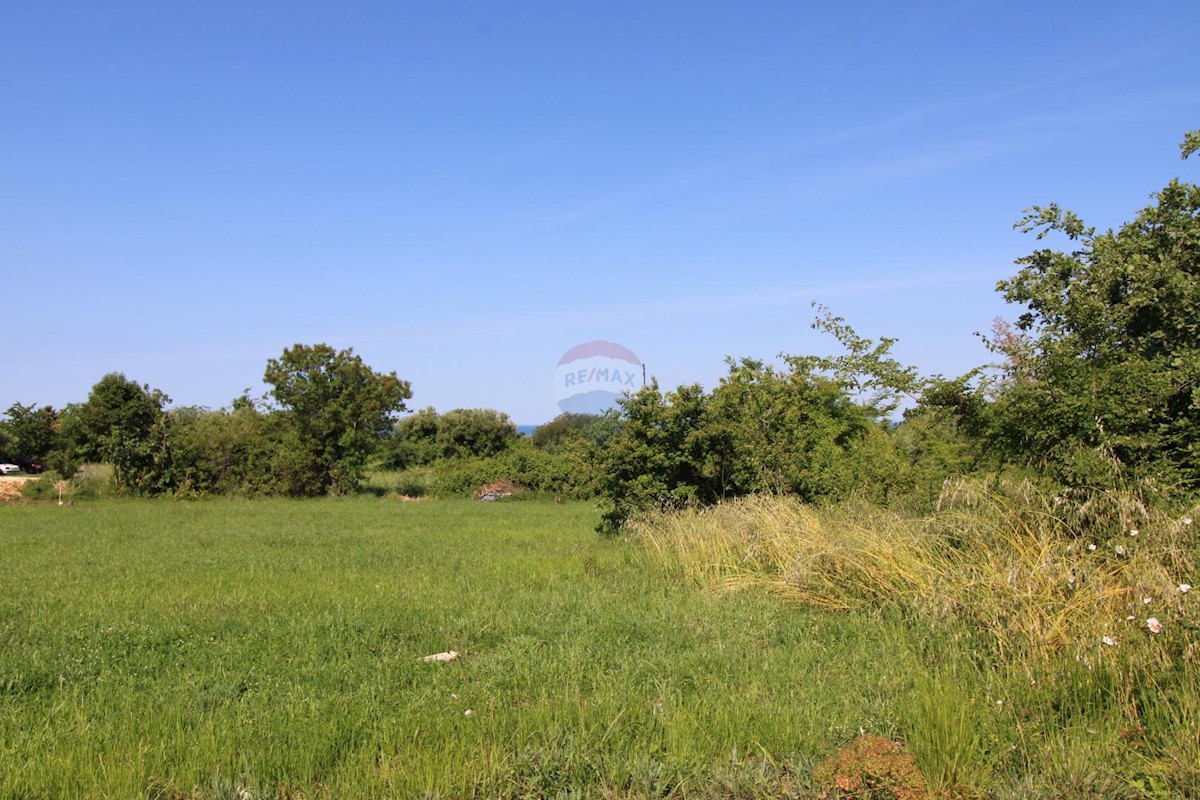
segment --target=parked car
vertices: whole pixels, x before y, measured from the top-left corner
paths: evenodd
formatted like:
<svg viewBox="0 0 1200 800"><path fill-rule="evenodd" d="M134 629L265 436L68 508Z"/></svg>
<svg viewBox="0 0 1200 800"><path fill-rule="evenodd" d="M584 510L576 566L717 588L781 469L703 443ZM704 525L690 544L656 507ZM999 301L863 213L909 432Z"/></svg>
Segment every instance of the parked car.
<svg viewBox="0 0 1200 800"><path fill-rule="evenodd" d="M7 475L18 473L22 470L18 465L9 463L0 463L0 474Z"/></svg>
<svg viewBox="0 0 1200 800"><path fill-rule="evenodd" d="M25 472L31 474L39 474L45 472L47 468L42 464L21 458L15 458L11 460Z"/></svg>

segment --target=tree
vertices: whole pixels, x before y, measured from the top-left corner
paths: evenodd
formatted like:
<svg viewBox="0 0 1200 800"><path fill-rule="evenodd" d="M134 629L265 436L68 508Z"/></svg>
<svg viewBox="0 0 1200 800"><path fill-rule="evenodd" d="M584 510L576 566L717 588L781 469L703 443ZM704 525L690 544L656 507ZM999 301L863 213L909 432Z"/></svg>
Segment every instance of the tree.
<svg viewBox="0 0 1200 800"><path fill-rule="evenodd" d="M1149 476L1194 487L1200 485L1200 187L1173 180L1129 224L1098 234L1073 213L1053 205L1030 208L1016 227L1041 239L1052 233L1062 234L1075 248L1069 252L1041 248L1018 261L1020 272L997 286L1008 301L1026 307L1016 324L1021 336L1008 344L1025 348L1008 362L1005 384L997 395L991 439L1011 457L1050 470L1071 486L1110 484L1116 477ZM1197 147L1196 133L1184 145L1185 156Z"/></svg>
<svg viewBox="0 0 1200 800"><path fill-rule="evenodd" d="M517 438L516 427L506 414L492 409L454 409L442 415L438 422L436 438L439 454L443 457L484 457L499 454L508 448Z"/></svg>
<svg viewBox="0 0 1200 800"><path fill-rule="evenodd" d="M57 444L58 412L51 406L38 407L34 404L24 405L15 402L6 412L8 420L5 426L12 440L5 450L8 457L26 461L44 463Z"/></svg>
<svg viewBox="0 0 1200 800"><path fill-rule="evenodd" d="M411 467L431 464L439 458L437 440L440 418L434 407L430 406L422 409L396 423L393 433L381 446L381 465L393 469L407 469Z"/></svg>
<svg viewBox="0 0 1200 800"><path fill-rule="evenodd" d="M563 413L547 423L537 427L531 437L532 444L536 447L552 452L556 452L580 441L588 443L594 447L601 448L618 432L622 424L619 412L613 408L600 415L581 413Z"/></svg>
<svg viewBox="0 0 1200 800"><path fill-rule="evenodd" d="M279 451L285 430L279 414L262 413L248 398L237 398L230 410L210 411L202 408L188 407L173 410L169 415L172 483L177 491L186 494L234 493L247 495L287 493L274 467L274 459Z"/></svg>
<svg viewBox="0 0 1200 800"><path fill-rule="evenodd" d="M338 351L326 344L297 345L284 350L280 358L268 360L263 380L272 387L269 394L285 409L290 431L276 465L290 475L289 493L303 495L351 492L360 486L367 458L392 428L395 414L405 409L404 401L411 397L411 384L398 378L395 373L381 374L371 369L350 349Z"/></svg>
<svg viewBox="0 0 1200 800"><path fill-rule="evenodd" d="M786 369L779 370L754 359L728 360L729 373L713 392L709 411L711 429L723 431L723 435L712 439L725 442L724 491L730 494L757 492L793 494L809 502L845 496L857 482L854 452L873 428L879 427L878 413L873 407L852 402L845 382L813 371L813 359L788 357Z"/></svg>
<svg viewBox="0 0 1200 800"><path fill-rule="evenodd" d="M114 467L114 479L121 488L138 492L153 492L168 489L161 481L167 456L165 423L163 417L163 407L171 401L163 392L130 380L120 373L109 373L94 385L86 402L80 406L69 407L63 417L62 433L69 453L63 460L79 459L108 462Z"/></svg>
<svg viewBox="0 0 1200 800"><path fill-rule="evenodd" d="M706 428L705 410L710 400L699 383L681 387L664 395L654 379L650 384L618 400L624 423L602 452L600 470L600 492L610 505L600 525L601 532L616 533L632 513L647 509L664 510L714 502L722 496L720 475L714 475L708 460L714 448L709 439L713 432Z"/></svg>

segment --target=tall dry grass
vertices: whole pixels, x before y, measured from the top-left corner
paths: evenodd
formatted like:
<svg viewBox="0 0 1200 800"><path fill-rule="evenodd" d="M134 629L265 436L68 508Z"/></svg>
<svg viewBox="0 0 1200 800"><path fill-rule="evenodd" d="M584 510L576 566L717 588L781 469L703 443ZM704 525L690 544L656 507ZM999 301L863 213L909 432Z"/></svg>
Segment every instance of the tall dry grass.
<svg viewBox="0 0 1200 800"><path fill-rule="evenodd" d="M1178 589L1197 576L1197 530L1190 515L1155 515L1138 502L1111 500L1112 513L1106 525L1093 519L1082 536L1078 524L1079 506L1041 492L1030 485L960 480L947 484L937 511L927 516L904 515L873 507L812 508L790 498L760 496L740 499L713 508L648 517L635 522L633 528L656 559L686 579L733 589L757 587L809 606L831 610L894 608L936 624L957 620L986 635L999 656L1076 652L1090 654L1120 646L1120 639L1148 632L1147 619L1188 627L1197 618L1189 612L1189 597Z"/></svg>
<svg viewBox="0 0 1200 800"><path fill-rule="evenodd" d="M918 517L860 505L816 509L787 498L753 496L708 509L645 517L633 526L655 560L683 579L730 589L760 589L811 607L832 610L896 611L911 621L945 632L949 647L932 660L913 665L911 697L901 704L902 728L936 796L968 797L996 790L996 781L1007 780L1010 791L1068 797L1200 795L1200 735L1194 708L1200 708L1200 589L1192 593L1200 557L1200 509L1161 512L1130 491L1085 496L1049 495L1026 482L961 480L946 483L936 512Z"/></svg>

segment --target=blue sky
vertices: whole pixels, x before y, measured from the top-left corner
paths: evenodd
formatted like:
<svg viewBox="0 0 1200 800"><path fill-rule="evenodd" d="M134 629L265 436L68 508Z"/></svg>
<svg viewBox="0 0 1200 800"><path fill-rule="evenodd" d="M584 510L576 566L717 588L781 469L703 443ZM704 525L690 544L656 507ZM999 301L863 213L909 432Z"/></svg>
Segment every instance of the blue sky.
<svg viewBox="0 0 1200 800"><path fill-rule="evenodd" d="M1058 201L1102 229L1128 220L1172 176L1197 181L1197 165L1177 158L1183 131L1200 127L1200 3L724 3L686 2L498 3L8 2L0 8L0 287L8 336L0 354L0 404L80 402L103 373L115 370L165 391L179 404L221 407L248 386L259 392L265 361L296 341L354 348L373 367L413 381L413 407L495 407L528 424L555 416L551 377L558 358L576 343L602 338L626 344L665 385L717 382L725 357L832 351L832 342L809 329L812 299L822 301L865 335L899 337L898 355L928 372L958 374L988 359L975 336L998 315L1016 316L993 289L1035 242L1010 228L1025 206Z"/></svg>

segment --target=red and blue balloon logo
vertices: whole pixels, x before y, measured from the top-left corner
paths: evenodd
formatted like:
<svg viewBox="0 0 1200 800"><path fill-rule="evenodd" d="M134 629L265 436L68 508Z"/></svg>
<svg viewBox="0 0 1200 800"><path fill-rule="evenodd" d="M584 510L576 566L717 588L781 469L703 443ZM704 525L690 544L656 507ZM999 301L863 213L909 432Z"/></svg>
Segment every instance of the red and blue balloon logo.
<svg viewBox="0 0 1200 800"><path fill-rule="evenodd" d="M555 399L562 412L581 414L601 414L615 406L617 399L625 392L634 392L642 386L644 373L641 362L635 354L624 346L609 341L597 340L574 346L563 355L555 369Z"/></svg>

